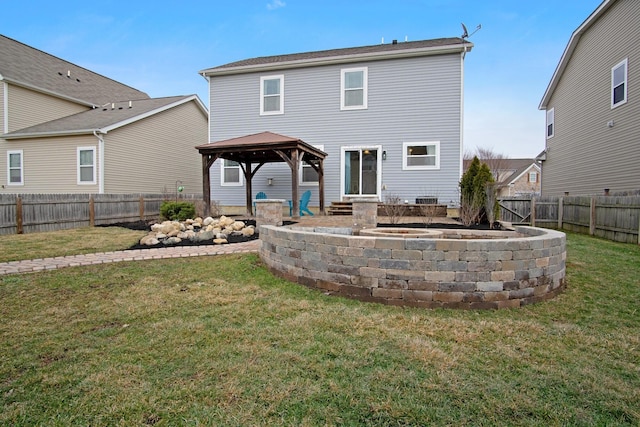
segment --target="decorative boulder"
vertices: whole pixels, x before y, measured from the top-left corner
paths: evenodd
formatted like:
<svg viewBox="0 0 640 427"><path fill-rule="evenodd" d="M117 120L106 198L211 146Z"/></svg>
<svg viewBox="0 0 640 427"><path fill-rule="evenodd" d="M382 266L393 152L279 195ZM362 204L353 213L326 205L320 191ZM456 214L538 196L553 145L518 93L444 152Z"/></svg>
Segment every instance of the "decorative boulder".
<svg viewBox="0 0 640 427"><path fill-rule="evenodd" d="M175 245L181 242L181 239L177 237L170 237L162 241L163 244L167 246L170 246Z"/></svg>

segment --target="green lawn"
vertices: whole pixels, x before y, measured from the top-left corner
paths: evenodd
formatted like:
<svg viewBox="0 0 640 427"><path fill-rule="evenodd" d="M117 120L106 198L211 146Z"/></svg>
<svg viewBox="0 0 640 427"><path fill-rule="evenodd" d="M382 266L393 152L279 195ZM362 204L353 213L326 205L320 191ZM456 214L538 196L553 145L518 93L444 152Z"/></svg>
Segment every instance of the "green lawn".
<svg viewBox="0 0 640 427"><path fill-rule="evenodd" d="M76 229L16 235L0 235L0 262L6 262L20 260L73 255L120 250L125 250L138 242L148 232L142 231L135 231L118 227L86 227Z"/></svg>
<svg viewBox="0 0 640 427"><path fill-rule="evenodd" d="M483 311L425 310L382 306L328 296L270 276L255 254L121 263L0 277L0 425L125 426L223 425L228 426L277 425L305 426L328 425L401 426L416 425L545 426L640 425L640 247L569 234L567 290L554 300L513 310Z"/></svg>

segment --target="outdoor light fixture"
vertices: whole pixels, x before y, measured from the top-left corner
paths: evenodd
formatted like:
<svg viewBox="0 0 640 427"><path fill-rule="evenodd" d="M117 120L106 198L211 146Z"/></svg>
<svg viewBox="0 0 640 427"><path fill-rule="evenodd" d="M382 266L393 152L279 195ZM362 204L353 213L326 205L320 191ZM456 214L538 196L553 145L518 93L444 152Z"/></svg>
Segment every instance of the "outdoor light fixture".
<svg viewBox="0 0 640 427"><path fill-rule="evenodd" d="M176 203L178 200L178 194L184 191L184 186L181 185L183 181L177 180L175 184L176 194Z"/></svg>
<svg viewBox="0 0 640 427"><path fill-rule="evenodd" d="M270 186L274 185L273 184L273 178L267 178L267 184Z"/></svg>
<svg viewBox="0 0 640 427"><path fill-rule="evenodd" d="M382 160L386 160L387 156L386 151L383 151L382 154Z"/></svg>

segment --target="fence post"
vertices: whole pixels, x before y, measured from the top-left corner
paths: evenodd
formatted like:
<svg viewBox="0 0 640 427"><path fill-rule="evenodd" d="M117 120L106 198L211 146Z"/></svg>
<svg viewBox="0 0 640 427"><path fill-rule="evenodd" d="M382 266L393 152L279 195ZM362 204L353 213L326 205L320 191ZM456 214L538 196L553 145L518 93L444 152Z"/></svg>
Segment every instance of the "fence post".
<svg viewBox="0 0 640 427"><path fill-rule="evenodd" d="M139 212L141 222L143 219L144 221L144 197L141 193L139 200Z"/></svg>
<svg viewBox="0 0 640 427"><path fill-rule="evenodd" d="M589 231L590 235L595 235L596 225L596 201L595 197L592 197L590 203L590 214Z"/></svg>
<svg viewBox="0 0 640 427"><path fill-rule="evenodd" d="M22 198L19 196L17 196L16 201L16 233L19 234L23 234L23 209Z"/></svg>
<svg viewBox="0 0 640 427"><path fill-rule="evenodd" d="M563 224L563 197L559 197L558 202L558 229L561 230L562 230Z"/></svg>
<svg viewBox="0 0 640 427"><path fill-rule="evenodd" d="M95 224L95 205L93 195L90 195L89 202L89 226L94 228Z"/></svg>
<svg viewBox="0 0 640 427"><path fill-rule="evenodd" d="M536 205L535 201L535 197L533 197L531 198L530 207L530 222L532 227L535 227L536 225L535 214L535 209Z"/></svg>

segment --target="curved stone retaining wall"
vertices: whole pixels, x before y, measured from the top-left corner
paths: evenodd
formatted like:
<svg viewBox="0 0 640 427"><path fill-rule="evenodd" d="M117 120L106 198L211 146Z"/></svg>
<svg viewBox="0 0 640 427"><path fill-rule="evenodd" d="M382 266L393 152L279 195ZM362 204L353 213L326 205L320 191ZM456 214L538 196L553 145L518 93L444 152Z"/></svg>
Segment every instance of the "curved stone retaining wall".
<svg viewBox="0 0 640 427"><path fill-rule="evenodd" d="M433 308L441 307L479 309L511 308L552 298L564 288L566 252L564 232L529 227L516 227L517 237L491 239L409 238L353 236L350 229L345 229L262 226L260 230L260 257L272 272L286 279L333 294L362 300L387 304Z"/></svg>

